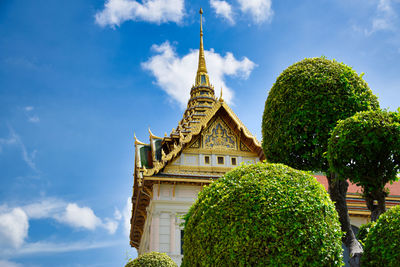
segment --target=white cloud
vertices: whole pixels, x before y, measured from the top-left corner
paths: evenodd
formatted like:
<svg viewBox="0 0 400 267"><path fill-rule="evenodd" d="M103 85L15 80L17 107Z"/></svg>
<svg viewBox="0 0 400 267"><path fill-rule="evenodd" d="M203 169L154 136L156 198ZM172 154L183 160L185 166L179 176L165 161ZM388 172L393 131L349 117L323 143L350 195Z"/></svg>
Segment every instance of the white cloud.
<svg viewBox="0 0 400 267"><path fill-rule="evenodd" d="M210 4L211 6L214 10L218 17L219 16L220 16L226 19L229 23L234 24L235 22L233 18L232 6L227 2L225 1L214 0L210 0Z"/></svg>
<svg viewBox="0 0 400 267"><path fill-rule="evenodd" d="M187 104L191 87L194 82L198 63L198 50L192 50L186 55L180 58L176 53L173 46L167 41L160 45L153 45L152 49L156 54L147 61L141 64L143 68L150 71L156 77L156 82L170 97L178 102L183 109ZM224 57L210 49L210 51L205 51L206 62L208 71L210 78L210 82L214 85L216 97L223 87L223 99L229 103L232 103L233 96L233 92L225 83L226 76L236 76L240 78L247 79L256 64L251 61L246 57L241 60L237 60L232 53L226 53Z"/></svg>
<svg viewBox="0 0 400 267"><path fill-rule="evenodd" d="M65 202L55 198L48 198L40 201L23 206L22 208L26 213L30 219L54 218L60 214L65 210L66 204Z"/></svg>
<svg viewBox="0 0 400 267"><path fill-rule="evenodd" d="M33 123L37 123L41 121L40 120L38 116L37 115L33 115L35 116L28 117L28 121Z"/></svg>
<svg viewBox="0 0 400 267"><path fill-rule="evenodd" d="M46 242L42 241L40 242L26 243L22 245L19 249L12 249L0 250L0 256L8 258L9 257L14 257L37 254L62 253L76 251L82 251L101 248L109 247L114 246L120 243L120 241L91 242L85 241L72 242L68 243L64 243ZM4 266L0 264L0 266Z"/></svg>
<svg viewBox="0 0 400 267"><path fill-rule="evenodd" d="M114 245L118 242L92 242L80 241L82 242L64 243L37 242L26 244L22 249L18 251L18 255L34 254L39 253L56 253L65 252L78 251L109 247Z"/></svg>
<svg viewBox="0 0 400 267"><path fill-rule="evenodd" d="M112 246L116 244L116 242L87 242L62 243L38 242L26 244L22 249L18 251L18 255L34 254L39 253L56 253L65 252L78 251L94 249L108 247Z"/></svg>
<svg viewBox="0 0 400 267"><path fill-rule="evenodd" d="M122 216L121 212L117 209L115 209L114 216L114 217L116 220L120 220L122 217Z"/></svg>
<svg viewBox="0 0 400 267"><path fill-rule="evenodd" d="M32 169L37 172L36 166L34 162L35 154L36 156L37 151L35 150L30 153L27 150L19 135L17 134L11 126L9 126L10 136L8 139L0 139L0 153L2 149L2 145L6 144L11 145L9 144L17 145L20 149L22 154L22 158L27 165Z"/></svg>
<svg viewBox="0 0 400 267"><path fill-rule="evenodd" d="M98 227L101 227L105 229L111 234L115 233L119 224L116 220L119 220L119 219L116 215L118 211L120 217L121 215L117 209L114 214L115 219L106 218L103 220L96 216L92 209L88 207L81 207L75 203L67 203L58 199L49 198L22 207L30 219L43 219L50 218L54 219L60 223L69 225L70 226L78 228L83 228L89 230L94 230Z"/></svg>
<svg viewBox="0 0 400 267"><path fill-rule="evenodd" d="M0 152L2 152L3 146L16 144L17 142L17 138L16 140L15 135L11 135L10 137L6 138L0 138Z"/></svg>
<svg viewBox="0 0 400 267"><path fill-rule="evenodd" d="M29 122L33 123L37 123L40 122L40 118L37 115L33 114L32 113L34 109L34 107L32 106L26 106L25 108L24 106L25 114L27 117Z"/></svg>
<svg viewBox="0 0 400 267"><path fill-rule="evenodd" d="M95 215L94 211L88 207L81 207L75 203L67 203L61 200L54 198L47 198L35 203L30 204L22 207L30 219L43 219L50 218L54 219L60 223L69 225L70 227L83 228L89 230L94 230L98 227L101 227L107 230L110 234L114 234L118 227L118 222L109 218L105 218L104 221Z"/></svg>
<svg viewBox="0 0 400 267"><path fill-rule="evenodd" d="M28 217L24 211L20 208L15 208L9 211L5 211L3 206L3 211L1 211L0 216L0 248L10 247L15 248L20 248L28 234L29 223L28 222Z"/></svg>
<svg viewBox="0 0 400 267"><path fill-rule="evenodd" d="M245 13L249 13L252 17L253 21L256 23L261 23L266 21L270 21L272 18L274 13L272 9L272 0L238 0L238 2L240 6L241 11Z"/></svg>
<svg viewBox="0 0 400 267"><path fill-rule="evenodd" d="M22 267L22 265L17 263L6 260L0 260L0 266L5 267Z"/></svg>
<svg viewBox="0 0 400 267"><path fill-rule="evenodd" d="M116 231L118 227L119 223L117 221L107 218L106 217L104 224L103 222L103 226L110 234L114 234Z"/></svg>
<svg viewBox="0 0 400 267"><path fill-rule="evenodd" d="M110 234L114 234L118 228L119 224L117 220L108 218L102 219L96 216L92 209L86 206L81 207L75 203L68 203L62 200L55 198L48 198L24 206L10 207L6 204L0 205L0 258L8 258L21 255L41 253L53 253L92 249L111 246L115 245L115 242L90 242L82 241L71 243L54 243L45 241L33 242L35 243L25 242L28 236L29 222L36 219L52 219L61 224L65 224L74 227L89 230L94 230L100 227L106 229ZM119 214L115 213L116 219L123 217L118 210ZM0 266L6 265L0 261ZM12 267L13 262L7 262Z"/></svg>
<svg viewBox="0 0 400 267"><path fill-rule="evenodd" d="M95 19L98 24L103 27L109 25L113 27L118 26L125 21L129 20L138 21L138 20L156 23L174 22L177 23L181 22L184 15L184 0L143 0L142 3L132 0L107 0L104 5L104 9L95 14Z"/></svg>
<svg viewBox="0 0 400 267"><path fill-rule="evenodd" d="M132 206L131 200L129 197L126 202L126 204L123 210L123 214L122 214L124 226L124 230L126 235L128 236L130 233L131 223L130 225Z"/></svg>
<svg viewBox="0 0 400 267"><path fill-rule="evenodd" d="M366 35L370 35L378 31L394 31L396 30L395 21L397 19L397 15L393 7L393 5L395 2L399 3L400 1L386 0L379 0L378 4L377 5L376 15L372 18L372 24L370 29L366 29L365 32Z"/></svg>
<svg viewBox="0 0 400 267"><path fill-rule="evenodd" d="M96 216L91 208L87 207L80 207L74 203L69 203L61 216L56 219L60 222L62 222L74 227L80 228L84 228L90 230L95 230L97 226L101 226L101 220Z"/></svg>

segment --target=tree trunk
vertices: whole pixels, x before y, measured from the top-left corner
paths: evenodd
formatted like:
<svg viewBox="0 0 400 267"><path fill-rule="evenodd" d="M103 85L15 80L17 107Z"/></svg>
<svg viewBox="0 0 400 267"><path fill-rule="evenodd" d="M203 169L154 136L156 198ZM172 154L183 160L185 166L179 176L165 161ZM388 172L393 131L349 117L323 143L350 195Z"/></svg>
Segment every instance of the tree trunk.
<svg viewBox="0 0 400 267"><path fill-rule="evenodd" d="M386 193L383 188L382 190L377 190L373 192L364 195L368 209L371 211L371 221L376 221L382 213L383 214L386 210L386 205L385 201L387 193ZM376 199L377 203L374 203Z"/></svg>
<svg viewBox="0 0 400 267"><path fill-rule="evenodd" d="M357 240L351 227L346 200L346 195L348 187L348 182L335 179L335 174L331 173L327 177L328 182L329 186L329 193L339 215L339 219L341 226L342 231L346 233L342 240L345 245L349 250L350 258L349 262L351 267L360 267L360 262L361 256L363 252L363 248Z"/></svg>

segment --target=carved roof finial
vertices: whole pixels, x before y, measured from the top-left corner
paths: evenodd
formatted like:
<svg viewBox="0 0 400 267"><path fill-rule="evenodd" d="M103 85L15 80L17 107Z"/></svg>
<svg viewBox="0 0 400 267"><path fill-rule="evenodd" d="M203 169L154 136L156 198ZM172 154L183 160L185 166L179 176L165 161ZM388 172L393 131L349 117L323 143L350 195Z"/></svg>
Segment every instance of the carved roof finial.
<svg viewBox="0 0 400 267"><path fill-rule="evenodd" d="M220 96L219 101L222 102L224 101L222 97L223 95L223 89L221 86Z"/></svg>
<svg viewBox="0 0 400 267"><path fill-rule="evenodd" d="M144 143L138 140L134 131L134 140L135 140L134 144L136 145L141 144L139 145L144 145Z"/></svg>

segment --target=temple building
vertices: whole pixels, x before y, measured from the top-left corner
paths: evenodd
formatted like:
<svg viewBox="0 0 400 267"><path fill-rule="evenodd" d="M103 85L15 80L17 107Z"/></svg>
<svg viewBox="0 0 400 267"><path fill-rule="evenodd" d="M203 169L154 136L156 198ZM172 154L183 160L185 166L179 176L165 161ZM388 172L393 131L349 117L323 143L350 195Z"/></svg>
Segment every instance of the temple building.
<svg viewBox="0 0 400 267"><path fill-rule="evenodd" d="M135 155L134 184L132 201L133 207L132 212L130 240L132 246L138 249L138 254L153 251L166 252L175 262L180 263L182 256L181 240L182 236L181 218L189 209L201 188L221 176L226 172L244 162L253 163L263 160L264 156L260 143L243 124L223 99L222 94L217 99L207 71L203 43L202 23L200 23L200 43L198 67L195 82L191 89L187 107L177 127L173 129L169 136L157 137L149 130L150 138L149 144L145 144L135 139Z"/></svg>
<svg viewBox="0 0 400 267"><path fill-rule="evenodd" d="M146 144L135 139L134 185L133 187L130 244L138 250L138 255L152 251L166 252L179 266L182 258L182 242L183 234L181 217L188 211L202 187L219 178L226 172L242 163L255 163L265 159L260 142L249 131L223 99L222 93L217 99L207 71L203 45L202 10L200 10L200 42L198 66L194 84L191 89L187 107L177 127L163 137L156 136L149 130L149 143ZM369 213L357 187L350 185L348 197L349 212L354 225L358 226L368 221ZM400 204L400 191L396 196L389 196L389 205ZM316 176L319 181L327 187L326 177Z"/></svg>

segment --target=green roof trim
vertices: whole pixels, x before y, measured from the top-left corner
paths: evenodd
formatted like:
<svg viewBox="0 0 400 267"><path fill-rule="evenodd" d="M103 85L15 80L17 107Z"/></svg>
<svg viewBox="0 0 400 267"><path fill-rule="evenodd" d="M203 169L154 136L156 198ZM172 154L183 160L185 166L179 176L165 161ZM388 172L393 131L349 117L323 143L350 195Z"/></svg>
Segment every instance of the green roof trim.
<svg viewBox="0 0 400 267"><path fill-rule="evenodd" d="M145 145L139 148L139 153L141 165L147 168L150 168L151 156L151 147L149 145Z"/></svg>
<svg viewBox="0 0 400 267"><path fill-rule="evenodd" d="M162 145L162 140L158 139L154 141L155 151L155 157L157 161L160 161L162 156L162 151L161 153Z"/></svg>

